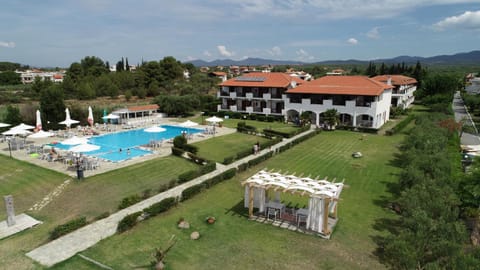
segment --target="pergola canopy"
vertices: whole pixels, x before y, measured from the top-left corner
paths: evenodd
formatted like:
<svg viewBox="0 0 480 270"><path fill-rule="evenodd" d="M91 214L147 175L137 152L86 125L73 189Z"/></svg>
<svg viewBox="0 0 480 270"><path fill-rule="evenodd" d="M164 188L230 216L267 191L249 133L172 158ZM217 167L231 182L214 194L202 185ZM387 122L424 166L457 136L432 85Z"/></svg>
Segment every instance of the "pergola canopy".
<svg viewBox="0 0 480 270"><path fill-rule="evenodd" d="M252 176L243 182L242 185L247 185L262 188L267 190L269 189L280 190L284 192L301 193L302 195L306 194L312 197L320 197L322 198L327 197L333 199L338 199L343 188L343 182L335 183L327 181L326 179L318 180L307 177L300 177L293 175L284 175L274 172L269 172L262 170Z"/></svg>

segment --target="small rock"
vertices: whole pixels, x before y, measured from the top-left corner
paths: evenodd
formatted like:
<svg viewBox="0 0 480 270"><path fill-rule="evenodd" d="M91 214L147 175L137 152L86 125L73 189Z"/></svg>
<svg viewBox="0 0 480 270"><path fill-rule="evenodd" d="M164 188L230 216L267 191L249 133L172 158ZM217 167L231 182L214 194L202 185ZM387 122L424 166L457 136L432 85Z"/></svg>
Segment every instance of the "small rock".
<svg viewBox="0 0 480 270"><path fill-rule="evenodd" d="M178 228L183 229L189 229L190 227L189 223L185 221L181 221L178 225Z"/></svg>
<svg viewBox="0 0 480 270"><path fill-rule="evenodd" d="M196 240L199 239L200 235L198 231L195 231L191 233L190 237L192 240Z"/></svg>

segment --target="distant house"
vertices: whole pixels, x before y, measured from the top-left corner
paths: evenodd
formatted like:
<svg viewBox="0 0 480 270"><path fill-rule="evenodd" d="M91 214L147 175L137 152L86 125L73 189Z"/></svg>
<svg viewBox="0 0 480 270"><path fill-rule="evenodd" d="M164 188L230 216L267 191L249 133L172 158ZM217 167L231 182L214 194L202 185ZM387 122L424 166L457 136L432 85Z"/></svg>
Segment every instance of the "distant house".
<svg viewBox="0 0 480 270"><path fill-rule="evenodd" d="M380 75L372 78L374 80L390 85L394 86L392 93L391 105L395 107L400 107L404 109L410 107L414 100L414 93L417 88L417 83L416 79L409 77L401 75Z"/></svg>
<svg viewBox="0 0 480 270"><path fill-rule="evenodd" d="M205 73L209 71L210 69L210 68L206 66L202 66L201 68L200 66L200 72Z"/></svg>
<svg viewBox="0 0 480 270"><path fill-rule="evenodd" d="M326 73L327 76L329 76L338 75L336 76L346 75L346 71L342 69L335 69L331 71Z"/></svg>
<svg viewBox="0 0 480 270"><path fill-rule="evenodd" d="M326 76L287 90L286 92L285 103L285 115L286 119L291 120L298 119L303 112L311 112L312 122L318 126L324 125L323 113L330 109L336 109L339 114L340 124L348 126L359 127L365 127L377 129L389 120L390 106L393 86L371 79L365 76Z"/></svg>
<svg viewBox="0 0 480 270"><path fill-rule="evenodd" d="M310 74L306 72L302 71L292 71L288 72L285 72L291 76L296 77L305 81L309 81L313 79L313 76Z"/></svg>
<svg viewBox="0 0 480 270"><path fill-rule="evenodd" d="M32 69L34 70L19 71L15 71L20 75L21 81L24 84L30 84L34 82L36 77L38 77L43 81L51 81L55 83L59 83L63 82L64 75L64 71L54 72L50 72L44 71L37 69Z"/></svg>
<svg viewBox="0 0 480 270"><path fill-rule="evenodd" d="M227 80L227 74L226 72L222 72L216 71L214 72L210 72L209 75L211 77L215 77L219 78L223 82Z"/></svg>
<svg viewBox="0 0 480 270"><path fill-rule="evenodd" d="M295 77L290 76L286 73L266 72L251 72L238 77L233 78L223 82L219 86L218 96L221 100L221 104L218 106L218 110L246 113L251 113L267 115L283 115L284 111L284 100L285 92L289 89L295 88L300 84L304 83L304 81Z"/></svg>

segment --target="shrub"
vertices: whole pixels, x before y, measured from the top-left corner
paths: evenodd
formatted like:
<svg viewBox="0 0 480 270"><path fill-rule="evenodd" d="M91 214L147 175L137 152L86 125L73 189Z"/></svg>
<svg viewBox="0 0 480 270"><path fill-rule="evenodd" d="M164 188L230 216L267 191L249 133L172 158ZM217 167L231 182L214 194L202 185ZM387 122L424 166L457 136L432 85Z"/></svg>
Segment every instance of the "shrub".
<svg viewBox="0 0 480 270"><path fill-rule="evenodd" d="M182 156L185 152L184 150L176 147L172 147L172 154L176 156Z"/></svg>
<svg viewBox="0 0 480 270"><path fill-rule="evenodd" d="M145 189L142 193L142 199L146 199L150 197L151 197L152 193L152 190L150 189Z"/></svg>
<svg viewBox="0 0 480 270"><path fill-rule="evenodd" d="M395 126L392 128L386 131L386 135L393 135L402 131L409 123L415 119L415 115L411 114L400 122Z"/></svg>
<svg viewBox="0 0 480 270"><path fill-rule="evenodd" d="M88 224L86 220L86 217L81 217L74 219L64 224L56 226L50 233L49 239L52 240L59 238L59 237L67 234L76 230L77 229L82 227Z"/></svg>
<svg viewBox="0 0 480 270"><path fill-rule="evenodd" d="M206 185L204 184L198 184L193 186L192 186L182 191L181 197L181 201L184 201L190 198L199 193L204 189Z"/></svg>
<svg viewBox="0 0 480 270"><path fill-rule="evenodd" d="M143 199L138 195L136 194L131 196L123 198L118 207L118 209L123 209L128 207L132 205L141 201Z"/></svg>
<svg viewBox="0 0 480 270"><path fill-rule="evenodd" d="M164 184L160 185L160 186L158 190L159 193L163 192L169 189L168 184Z"/></svg>
<svg viewBox="0 0 480 270"><path fill-rule="evenodd" d="M259 121L265 122L266 121L266 117L262 115L258 115L257 118L258 122Z"/></svg>
<svg viewBox="0 0 480 270"><path fill-rule="evenodd" d="M178 178L178 182L179 184L190 181L191 180L199 176L200 175L198 170L191 170L189 171L188 171L179 175Z"/></svg>
<svg viewBox="0 0 480 270"><path fill-rule="evenodd" d="M221 175L223 180L226 180L231 178L235 176L237 171L237 169L236 168L232 168L222 173L222 175Z"/></svg>
<svg viewBox="0 0 480 270"><path fill-rule="evenodd" d="M201 167L199 171L201 175L206 174L215 170L216 168L216 163L214 162L208 162L207 164Z"/></svg>
<svg viewBox="0 0 480 270"><path fill-rule="evenodd" d="M238 166L237 168L239 172L242 172L247 170L248 168L248 163L243 163L239 165Z"/></svg>
<svg viewBox="0 0 480 270"><path fill-rule="evenodd" d="M225 157L222 163L222 164L227 165L231 163L235 160L235 157L231 156L227 157Z"/></svg>
<svg viewBox="0 0 480 270"><path fill-rule="evenodd" d="M143 212L147 213L149 217L155 216L170 209L172 207L177 203L177 199L174 197L168 197L159 202L154 204L147 208L143 209Z"/></svg>
<svg viewBox="0 0 480 270"><path fill-rule="evenodd" d="M207 161L206 159L189 152L188 154L187 152L187 154L190 159L190 161L192 161L197 164L202 165Z"/></svg>
<svg viewBox="0 0 480 270"><path fill-rule="evenodd" d="M272 122L276 119L274 117L270 116L266 116L265 120L268 122Z"/></svg>
<svg viewBox="0 0 480 270"><path fill-rule="evenodd" d="M173 179L169 181L168 185L168 189L172 188L176 186L178 184L176 179Z"/></svg>
<svg viewBox="0 0 480 270"><path fill-rule="evenodd" d="M209 179L204 182L206 188L209 188L217 184L222 181L222 176L220 175L216 175L218 176L215 176Z"/></svg>
<svg viewBox="0 0 480 270"><path fill-rule="evenodd" d="M117 232L120 233L124 232L130 229L136 225L139 216L142 215L142 211L138 211L138 212L133 213L126 216L119 222L117 228Z"/></svg>
<svg viewBox="0 0 480 270"><path fill-rule="evenodd" d="M188 144L184 144L182 149L188 152L190 152L194 154L198 152L198 147L193 145Z"/></svg>
<svg viewBox="0 0 480 270"><path fill-rule="evenodd" d="M279 131L270 129L264 129L263 132L264 134L268 134L269 137L273 137L278 136L286 138L289 138L293 136L296 131L289 133Z"/></svg>
<svg viewBox="0 0 480 270"><path fill-rule="evenodd" d="M236 158L237 160L250 155L254 152L253 151L252 149L246 149L237 153Z"/></svg>
<svg viewBox="0 0 480 270"><path fill-rule="evenodd" d="M184 149L184 145L188 144L187 143L187 139L183 136L179 135L174 138L173 143L174 147L182 149Z"/></svg>
<svg viewBox="0 0 480 270"><path fill-rule="evenodd" d="M103 212L103 213L95 217L94 220L100 220L105 218L111 215L110 214L107 210L107 212Z"/></svg>

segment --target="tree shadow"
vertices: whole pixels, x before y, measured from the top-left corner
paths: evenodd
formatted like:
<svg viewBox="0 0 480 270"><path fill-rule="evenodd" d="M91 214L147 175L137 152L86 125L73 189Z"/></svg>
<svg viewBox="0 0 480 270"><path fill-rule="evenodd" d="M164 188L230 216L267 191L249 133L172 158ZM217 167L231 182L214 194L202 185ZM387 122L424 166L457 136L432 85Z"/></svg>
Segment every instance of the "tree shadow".
<svg viewBox="0 0 480 270"><path fill-rule="evenodd" d="M244 200L240 200L239 202L234 205L230 208L226 208L225 214L228 215L248 218L249 217L248 212L248 208L245 208L244 205Z"/></svg>

